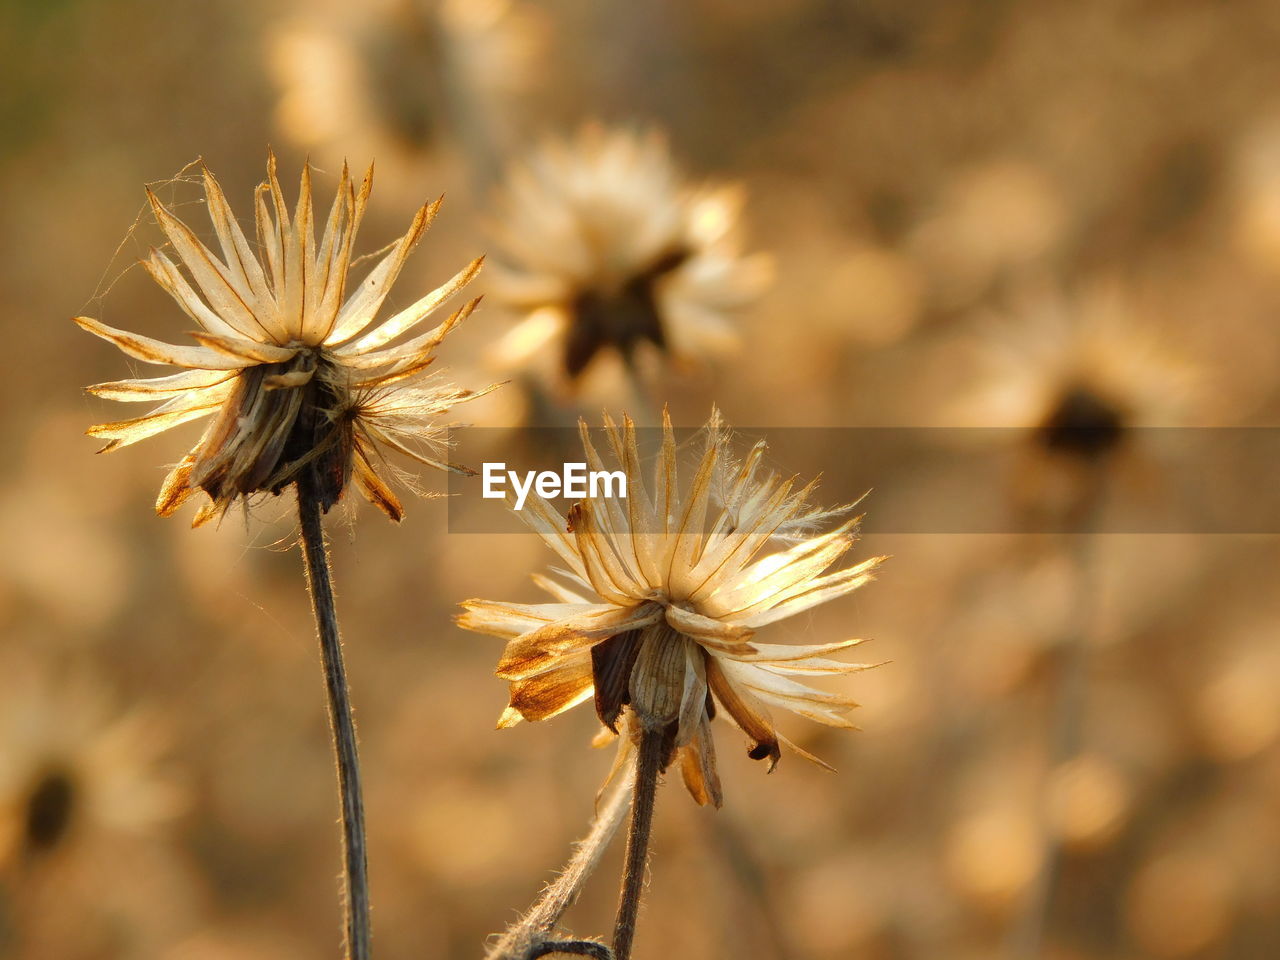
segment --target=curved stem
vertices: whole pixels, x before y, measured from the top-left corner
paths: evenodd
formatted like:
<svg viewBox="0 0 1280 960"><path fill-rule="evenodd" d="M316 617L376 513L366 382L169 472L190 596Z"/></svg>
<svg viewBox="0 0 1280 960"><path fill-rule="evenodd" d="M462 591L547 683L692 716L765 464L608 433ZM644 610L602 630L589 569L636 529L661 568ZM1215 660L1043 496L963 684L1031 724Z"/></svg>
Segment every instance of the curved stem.
<svg viewBox="0 0 1280 960"><path fill-rule="evenodd" d="M616 786L594 820L587 836L577 846L567 865L520 921L511 927L486 954L486 960L529 960L549 952L582 953L589 955L612 956L603 945L588 941L557 941L550 936L550 932L577 898L587 880L598 864L630 805L630 783L626 781Z"/></svg>
<svg viewBox="0 0 1280 960"><path fill-rule="evenodd" d="M343 827L346 957L350 960L369 960L371 953L371 933L365 826L356 734L345 671L331 577L322 523L322 512L311 471L303 470L297 482L298 505L307 581L320 642L327 695L327 705L334 745L339 784Z"/></svg>
<svg viewBox="0 0 1280 960"><path fill-rule="evenodd" d="M622 887L614 934L613 947L616 960L630 960L641 896L646 871L657 784L662 770L664 755L664 736L661 730L644 729L639 738L631 821L628 836Z"/></svg>

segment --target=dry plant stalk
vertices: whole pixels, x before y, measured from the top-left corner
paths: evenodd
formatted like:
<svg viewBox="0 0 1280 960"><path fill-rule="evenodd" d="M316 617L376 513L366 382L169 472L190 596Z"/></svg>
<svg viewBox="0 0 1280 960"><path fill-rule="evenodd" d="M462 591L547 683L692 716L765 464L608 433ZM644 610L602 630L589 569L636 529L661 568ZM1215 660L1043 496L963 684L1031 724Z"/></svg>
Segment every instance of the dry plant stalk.
<svg viewBox="0 0 1280 960"><path fill-rule="evenodd" d="M607 733L618 736L620 747L611 780L636 755L636 783L626 868L614 942L615 960L629 960L649 842L654 796L661 773L677 760L687 789L699 804L722 802L709 721L721 711L749 736L749 756L776 765L783 745L816 761L776 730L769 707L778 706L833 726L850 727L851 699L809 686L792 677L843 675L869 666L830 658L860 640L804 645L757 642L756 630L849 593L871 580L883 557L829 572L855 542L858 518L847 517L852 505L825 511L808 503L814 484L802 485L763 469L764 445L758 443L741 463L732 456L729 433L715 413L702 431L702 458L687 489L679 483L674 430L665 413L661 449L650 488L642 468L634 423L606 420L605 432L613 458L627 476L627 497L592 496L574 505L566 522L549 502L534 494L519 513L565 564L559 579L535 578L555 601L535 605L469 599L459 624L509 640L496 672L511 684L511 702L498 725L549 718L591 698ZM603 461L583 423L582 441L589 470L603 470ZM817 528L842 517L826 534Z"/></svg>
<svg viewBox="0 0 1280 960"><path fill-rule="evenodd" d="M606 960L612 960L612 951L599 941L556 938L554 931L564 913L575 901L596 867L626 814L630 803L630 777L615 786L608 798L600 807L586 838L578 844L569 862L529 911L510 927L485 955L485 960L528 960L556 952L591 956Z"/></svg>
<svg viewBox="0 0 1280 960"><path fill-rule="evenodd" d="M368 875L356 733L344 667L322 520L352 480L369 501L396 521L404 509L386 481L382 448L390 448L436 468L461 470L441 459L443 445L435 418L455 403L479 395L418 377L433 363L435 349L450 330L477 306L474 299L433 328L396 344L474 277L482 263L478 258L443 285L378 325L374 321L407 258L440 208L440 201L423 205L407 231L361 281L348 290L353 243L372 189L372 167L358 187L344 165L333 205L317 245L309 165L303 168L297 204L291 215L270 156L267 181L254 192L258 258L211 172L203 170L204 193L222 256L214 253L149 190L150 206L186 272L157 249L143 265L198 326L194 346L171 345L81 316L75 322L139 360L185 368L182 372L161 378L124 380L90 387L90 392L116 400L161 402L149 413L136 419L96 425L87 432L108 442L103 452L128 445L187 421L214 417L198 443L165 479L155 508L166 517L199 491L209 498L194 517L197 525L224 514L233 503L296 488L306 573L320 640L340 790L343 827L347 957L366 960L371 956Z"/></svg>

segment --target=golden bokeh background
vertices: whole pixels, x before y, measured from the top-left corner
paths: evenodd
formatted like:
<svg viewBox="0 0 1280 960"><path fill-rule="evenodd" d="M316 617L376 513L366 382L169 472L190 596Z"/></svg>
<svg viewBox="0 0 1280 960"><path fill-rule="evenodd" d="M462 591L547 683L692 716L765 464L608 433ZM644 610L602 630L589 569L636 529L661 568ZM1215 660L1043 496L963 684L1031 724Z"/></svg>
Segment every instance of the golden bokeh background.
<svg viewBox="0 0 1280 960"><path fill-rule="evenodd" d="M203 1L7 0L0 8L0 305L7 364L0 390L5 464L0 480L0 957L27 960L282 960L334 956L339 949L337 809L317 654L288 502L269 502L200 531L151 514L156 487L199 428L97 459L84 427L119 415L81 387L126 375L120 355L69 322L79 312L163 339L184 330L179 312L133 262L157 238L144 213L143 184L181 205L200 202L188 164L203 155L242 212L271 145L289 172L310 156L324 197L343 157L379 168L361 249L390 242L422 201L446 194L444 209L392 294L406 304L483 251L500 172L542 140L593 119L660 128L689 176L741 182L748 249L773 256L775 283L739 320L741 351L699 369L660 372L646 389L684 425L701 423L713 402L742 427L1031 423L1062 352L1053 324L1101 314L1141 328L1174 365L1118 336L1086 355L1154 423L1273 425L1280 408L1280 9L1273 2L746 0L605 4L579 0ZM895 555L876 584L774 630L778 638L873 636L867 657L892 663L846 681L863 702L857 734L784 721L783 731L839 768L835 776L790 756L767 778L726 724L717 731L727 803L718 813L696 807L674 784L660 794L652 878L637 957L858 960L1018 958L1038 883L1054 875L1041 956L1053 960L1253 960L1280 955L1280 543L1274 535L1102 534L1069 536L874 535L855 551ZM529 902L584 829L611 756L588 746L596 724L588 709L497 732L505 689L491 674L500 644L453 626L457 601L472 596L535 600L529 576L549 559L533 537L447 534L445 501L413 499L399 528L355 499L328 521L366 778L376 941L381 958L470 958ZM440 351L455 380L476 387L497 377L490 350L517 318L491 298ZM613 850L568 921L582 935L607 932L621 853ZM540 415L515 384L465 410L467 421L495 427ZM602 376L555 417L625 402L629 389ZM964 494L926 475L879 479L965 511ZM1170 479L1139 465L1110 484L1117 496L1149 497ZM1076 749L1052 746L1071 689ZM991 362L1025 339L1035 361ZM859 456L832 449L833 470Z"/></svg>

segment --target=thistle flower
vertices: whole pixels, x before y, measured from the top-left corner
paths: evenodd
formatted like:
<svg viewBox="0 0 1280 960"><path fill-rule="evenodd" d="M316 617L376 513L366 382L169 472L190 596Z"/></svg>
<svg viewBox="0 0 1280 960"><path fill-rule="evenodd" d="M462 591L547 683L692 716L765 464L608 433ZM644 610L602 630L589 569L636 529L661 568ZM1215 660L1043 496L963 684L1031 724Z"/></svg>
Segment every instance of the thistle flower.
<svg viewBox="0 0 1280 960"><path fill-rule="evenodd" d="M395 521L403 509L384 479L383 446L433 467L451 469L436 453L440 446L430 422L453 404L480 394L434 383L409 382L433 362L435 349L451 329L473 311L479 298L470 301L435 327L392 346L475 276L483 258L473 261L443 285L380 324L373 323L408 256L438 212L441 200L422 206L407 231L357 285L348 289L353 243L372 189L372 166L358 188L344 165L333 205L317 246L309 164L303 168L298 202L291 218L270 156L267 181L255 193L257 243L264 253L261 259L238 224L214 175L203 169L204 192L222 256L215 254L148 189L151 207L186 273L166 253L153 249L143 267L197 325L194 345L173 345L121 330L85 316L76 323L143 362L179 366L184 372L154 379L131 379L89 386L89 392L118 401L162 402L143 417L92 426L87 434L109 441L102 452L123 447L197 418L215 417L195 447L171 471L162 486L155 509L167 517L199 489L210 497L194 519L196 525L223 514L233 501L261 492L277 494L310 468L323 511L337 502L351 479L370 501Z"/></svg>
<svg viewBox="0 0 1280 960"><path fill-rule="evenodd" d="M684 361L721 351L737 343L729 315L758 297L769 277L769 262L764 256L741 257L737 226L744 195L736 188L690 187L683 182L662 136L588 125L571 141L550 141L510 175L498 212L492 238L503 261L496 267L498 295L527 317L499 346L499 360L509 366L524 366L549 350L557 354L562 371L570 380L577 378L600 352L612 348L629 364L645 346Z"/></svg>
<svg viewBox="0 0 1280 960"><path fill-rule="evenodd" d="M755 634L763 627L849 593L869 581L884 557L830 571L855 541L858 518L848 518L823 534L814 528L850 508L821 511L808 503L815 484L803 485L762 468L766 445L758 442L740 464L732 457L728 433L715 413L703 430L704 450L694 478L682 489L677 476L675 439L669 418L664 415L662 448L651 493L641 470L634 423L604 421L610 449L627 478L627 498L590 497L573 506L566 522L547 501L532 495L521 515L566 565L557 579L534 577L555 601L531 604L468 600L458 622L464 627L510 640L496 672L510 683L510 703L498 726L549 718L593 697L600 720L615 733L623 720L636 740L644 730L663 735L665 768L678 754L686 786L698 803L721 802L709 721L721 711L751 738L749 756L776 764L783 744L808 756L776 730L769 708L779 707L831 726L850 727L846 714L856 703L842 695L820 691L795 678L848 674L867 666L831 658L859 640L800 645L758 642ZM605 469L584 423L581 437L590 470ZM629 747L624 736L619 764Z"/></svg>

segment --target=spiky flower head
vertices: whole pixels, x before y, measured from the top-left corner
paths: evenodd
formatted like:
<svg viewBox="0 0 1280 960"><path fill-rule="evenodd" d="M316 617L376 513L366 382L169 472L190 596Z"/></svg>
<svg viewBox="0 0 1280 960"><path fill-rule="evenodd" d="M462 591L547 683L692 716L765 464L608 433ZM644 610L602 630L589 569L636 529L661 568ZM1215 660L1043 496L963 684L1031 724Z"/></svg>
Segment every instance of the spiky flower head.
<svg viewBox="0 0 1280 960"><path fill-rule="evenodd" d="M258 254L235 219L216 178L203 169L204 192L222 256L214 253L148 189L151 208L186 273L165 253L154 248L143 266L196 324L195 345L172 345L79 316L76 323L141 361L185 368L170 376L103 383L88 388L93 394L121 401L161 402L143 417L93 426L88 434L108 441L103 452L129 445L190 420L214 416L200 440L165 479L155 509L167 517L199 489L210 497L195 518L196 525L222 514L233 501L261 492L277 494L310 469L323 510L337 503L349 481L393 520L402 517L402 507L384 479L383 446L434 467L451 468L438 455L441 445L431 423L453 404L480 394L416 378L433 362L435 349L451 329L472 312L480 298L473 299L430 330L391 344L417 327L478 272L483 258L473 261L443 285L376 326L375 319L408 256L438 212L440 199L419 209L409 229L358 283L351 281L352 247L372 189L372 166L358 187L344 164L333 205L317 245L309 165L304 165L297 204L291 217L270 156L267 181L254 192Z"/></svg>
<svg viewBox="0 0 1280 960"><path fill-rule="evenodd" d="M769 279L770 263L764 256L742 257L737 225L744 195L736 188L687 185L675 166L664 138L653 131L643 134L588 125L573 140L548 142L510 174L496 217L492 238L502 261L496 267L496 293L527 317L501 344L502 362L520 366L551 349L570 380L582 373L601 350L614 349L630 364L645 346L682 360L716 353L737 343L730 315L755 299Z"/></svg>
<svg viewBox="0 0 1280 960"><path fill-rule="evenodd" d="M721 802L709 721L723 711L751 740L749 756L776 764L782 743L808 756L776 730L769 708L782 708L832 726L849 727L850 698L809 686L797 678L846 674L866 667L830 656L859 642L852 639L809 645L764 643L755 638L761 628L849 593L869 581L884 557L832 570L856 539L858 521L846 507L823 511L809 504L814 483L803 486L764 468L765 445L758 442L741 462L733 457L729 435L716 414L703 429L703 455L692 478L683 488L678 479L676 442L669 418L664 415L661 451L650 487L646 484L633 422L605 420L609 449L628 480L625 500L601 494L579 501L564 519L546 500L532 494L520 514L564 563L556 579L534 576L555 601L529 604L470 599L458 621L463 627L509 640L496 672L510 683L510 704L498 725L549 718L593 697L600 720L615 733L623 721L634 739L647 730L664 736L667 764L678 755L686 786L698 803ZM589 470L606 469L584 423L581 436ZM840 516L844 519L825 533L816 532ZM619 764L630 745L624 736Z"/></svg>

